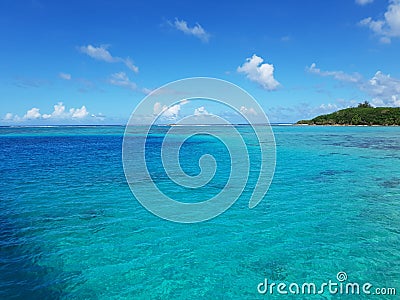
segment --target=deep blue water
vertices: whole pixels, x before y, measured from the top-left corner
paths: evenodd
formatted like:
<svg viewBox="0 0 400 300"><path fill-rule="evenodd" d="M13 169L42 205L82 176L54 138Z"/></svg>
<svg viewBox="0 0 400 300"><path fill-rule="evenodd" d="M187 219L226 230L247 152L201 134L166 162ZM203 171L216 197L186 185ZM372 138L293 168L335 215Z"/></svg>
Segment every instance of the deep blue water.
<svg viewBox="0 0 400 300"><path fill-rule="evenodd" d="M337 272L344 271L352 282L370 282L375 287L395 287L400 294L400 127L339 127L275 126L274 130L277 148L277 162L275 175L266 198L254 209L248 209L248 201L256 176L253 171L242 197L226 212L214 219L198 224L179 224L160 219L143 208L134 198L125 179L121 158L121 151L124 127L0 128L0 299L7 299L200 299L286 299L281 295L259 295L256 286L266 278L273 282L298 283L313 281L319 283L336 279ZM215 195L228 179L227 149L215 139L203 136L190 139L181 149L182 168L190 175L198 174L198 158L211 150L219 163L220 168L207 188L189 191L171 183L162 171L158 149L164 133L160 128L148 140L150 172L165 193L173 193L185 201L194 201L198 198ZM316 296L297 296L301 299L357 299L365 296L344 296L324 294ZM257 173L257 151L253 149L251 169ZM245 137L250 133L247 127L238 128ZM374 296L378 299L397 299L393 296ZM251 137L246 140L252 148Z"/></svg>

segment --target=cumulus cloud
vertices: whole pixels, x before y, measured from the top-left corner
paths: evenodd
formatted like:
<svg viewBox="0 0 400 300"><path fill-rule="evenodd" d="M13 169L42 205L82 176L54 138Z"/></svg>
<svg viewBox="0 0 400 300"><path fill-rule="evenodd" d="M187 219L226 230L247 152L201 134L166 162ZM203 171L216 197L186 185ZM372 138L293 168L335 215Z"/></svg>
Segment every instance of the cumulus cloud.
<svg viewBox="0 0 400 300"><path fill-rule="evenodd" d="M382 43L391 43L392 38L396 38L400 37L400 0L390 0L386 11L382 19L375 20L371 17L365 18L359 22L360 25L367 27L375 34L379 37Z"/></svg>
<svg viewBox="0 0 400 300"><path fill-rule="evenodd" d="M168 119L175 119L178 117L181 106L180 104L176 104L170 107L168 107L165 105L161 105L161 103L157 102L154 105L154 109L153 111L155 115L159 115L160 113L160 117Z"/></svg>
<svg viewBox="0 0 400 300"><path fill-rule="evenodd" d="M156 115L160 114L163 110L164 107L165 109L168 107L164 105L164 106L159 102L156 102L153 107L153 114Z"/></svg>
<svg viewBox="0 0 400 300"><path fill-rule="evenodd" d="M84 105L80 108L72 108L67 111L65 105L61 102L60 102L55 105L54 104L54 109L52 113L50 114L43 114L42 117L43 119L47 119L51 118L56 119L65 119L72 118L81 119L86 117L90 114L89 113Z"/></svg>
<svg viewBox="0 0 400 300"><path fill-rule="evenodd" d="M371 3L375 0L355 0L355 3L359 5L363 6L367 4Z"/></svg>
<svg viewBox="0 0 400 300"><path fill-rule="evenodd" d="M7 120L12 120L13 118L13 114L11 113L6 113L6 114L3 119L4 120L9 121Z"/></svg>
<svg viewBox="0 0 400 300"><path fill-rule="evenodd" d="M274 68L273 64L263 63L263 58L262 58L254 54L251 58L247 58L245 63L237 68L238 73L244 73L248 79L257 83L267 90L273 90L277 88L280 84L274 77L273 72L274 74Z"/></svg>
<svg viewBox="0 0 400 300"><path fill-rule="evenodd" d="M159 102L156 102L154 105L153 110L153 114L156 115L160 115L160 117L170 119L174 119L178 117L180 109L180 104L177 104L170 107L165 106L167 105L163 105Z"/></svg>
<svg viewBox="0 0 400 300"><path fill-rule="evenodd" d="M306 70L311 73L326 77L327 76L333 77L335 79L340 81L351 82L355 83L360 81L361 77L361 75L357 73L351 75L347 74L342 71L322 71L321 69L317 68L315 63L312 63L310 67L306 67Z"/></svg>
<svg viewBox="0 0 400 300"><path fill-rule="evenodd" d="M20 121L23 119L17 115L15 115L11 113L6 113L6 114L2 119L2 121L11 122L15 122Z"/></svg>
<svg viewBox="0 0 400 300"><path fill-rule="evenodd" d="M181 109L181 107L189 102L189 101L185 99L179 102L179 103L169 107L165 106L167 105L163 105L159 102L156 102L153 107L153 114L156 116L160 115L160 118L164 119L173 120L177 119L179 117L179 113Z"/></svg>
<svg viewBox="0 0 400 300"><path fill-rule="evenodd" d="M181 105L177 104L163 110L162 116L168 118L177 118L179 114L180 108L181 110Z"/></svg>
<svg viewBox="0 0 400 300"><path fill-rule="evenodd" d="M107 50L108 46L104 45L102 45L98 47L93 46L89 44L90 45L78 47L81 52L86 54L94 59L110 63L114 63L121 62L125 64L129 69L136 73L140 72L139 71L139 67L135 66L133 62L129 57L124 59L124 58L119 57L115 56L112 56L110 52Z"/></svg>
<svg viewBox="0 0 400 300"><path fill-rule="evenodd" d="M61 101L53 106L53 111L50 113L45 113L41 114L39 108L35 107L29 109L22 117L13 114L9 112L4 116L2 120L8 122L23 122L31 120L42 121L62 121L62 122L74 120L83 120L90 116L89 112L84 104L81 108L70 108L68 111L65 106ZM97 118L97 115L93 115L91 116ZM100 115L104 120L104 116L100 114Z"/></svg>
<svg viewBox="0 0 400 300"><path fill-rule="evenodd" d="M362 85L361 89L367 93L372 97L372 104L379 106L400 106L400 79L392 78L389 74L385 74L380 71L378 71L373 77Z"/></svg>
<svg viewBox="0 0 400 300"><path fill-rule="evenodd" d="M400 79L391 77L390 74L385 74L378 70L371 79L367 80L363 78L360 74L347 74L342 71L323 71L317 68L315 64L312 64L311 67L306 68L309 72L321 76L329 76L339 81L343 81L348 82L363 92L365 92L371 99L372 104L379 106L400 106Z"/></svg>
<svg viewBox="0 0 400 300"><path fill-rule="evenodd" d="M71 80L72 77L71 74L65 73L60 72L59 75L59 77L65 80Z"/></svg>
<svg viewBox="0 0 400 300"><path fill-rule="evenodd" d="M65 114L65 107L62 102L57 103L59 104L54 105L54 111L50 114L43 114L42 118L44 119L55 118L62 118Z"/></svg>
<svg viewBox="0 0 400 300"><path fill-rule="evenodd" d="M109 83L113 85L118 86L124 87L132 90L136 90L137 87L135 83L131 81L130 80L128 76L127 76L125 72L119 72L111 75L111 78L109 79Z"/></svg>
<svg viewBox="0 0 400 300"><path fill-rule="evenodd" d="M188 26L187 22L183 20L181 20L175 19L174 23L169 22L170 25L187 35L191 35L196 37L200 39L200 40L204 42L208 42L210 37L210 34L204 30L202 26L198 23L192 27Z"/></svg>
<svg viewBox="0 0 400 300"><path fill-rule="evenodd" d="M193 114L196 116L209 115L209 112L204 108L206 107L202 106L200 107L195 109Z"/></svg>
<svg viewBox="0 0 400 300"><path fill-rule="evenodd" d="M23 118L26 119L37 119L41 117L40 110L37 108L33 108L29 110L28 110L24 116Z"/></svg>
<svg viewBox="0 0 400 300"><path fill-rule="evenodd" d="M82 108L72 108L70 109L70 113L72 118L83 118L87 117L89 113L88 112L85 106L80 107Z"/></svg>

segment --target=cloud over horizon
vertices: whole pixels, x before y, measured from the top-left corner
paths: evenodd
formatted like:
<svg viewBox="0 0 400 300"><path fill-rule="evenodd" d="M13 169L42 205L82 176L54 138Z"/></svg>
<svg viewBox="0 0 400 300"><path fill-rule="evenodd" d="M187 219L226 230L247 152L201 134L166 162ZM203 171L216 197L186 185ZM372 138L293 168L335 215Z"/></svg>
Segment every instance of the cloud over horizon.
<svg viewBox="0 0 400 300"><path fill-rule="evenodd" d="M335 79L340 81L351 82L355 83L360 81L361 79L361 75L357 73L351 74L347 74L342 71L322 71L321 69L317 68L315 63L312 63L310 67L306 67L306 70L310 73L325 77L332 77Z"/></svg>
<svg viewBox="0 0 400 300"><path fill-rule="evenodd" d="M181 109L182 106L187 104L189 101L185 99L183 100L182 100L178 103L169 107L165 105L163 105L159 102L156 102L153 107L153 116L157 116L161 119L168 120L175 120L180 116L179 113Z"/></svg>
<svg viewBox="0 0 400 300"><path fill-rule="evenodd" d="M36 107L30 109L21 117L15 114L9 112L3 117L3 121L15 121L20 122L18 121L37 120L73 120L84 119L88 117L89 113L85 105L80 108L71 108L68 110L66 110L66 106L61 102L59 102L53 106L53 111L47 115L46 113L42 114L40 113L40 109Z"/></svg>
<svg viewBox="0 0 400 300"><path fill-rule="evenodd" d="M209 113L204 106L200 106L202 107L195 108L194 113L193 111L193 115L198 116L209 115Z"/></svg>
<svg viewBox="0 0 400 300"><path fill-rule="evenodd" d="M310 73L325 77L331 77L336 80L349 83L353 85L358 89L371 97L370 102L376 106L391 106L400 107L400 79L391 77L390 74L385 74L378 70L371 79L367 80L357 73L353 74L348 74L342 71L323 71L316 67L314 62L310 67L306 67L306 70Z"/></svg>

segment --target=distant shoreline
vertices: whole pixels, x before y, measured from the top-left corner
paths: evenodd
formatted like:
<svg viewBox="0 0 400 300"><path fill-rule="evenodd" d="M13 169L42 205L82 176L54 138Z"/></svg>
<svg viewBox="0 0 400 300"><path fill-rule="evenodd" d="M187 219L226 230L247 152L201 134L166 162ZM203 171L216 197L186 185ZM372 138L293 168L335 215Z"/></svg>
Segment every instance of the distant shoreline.
<svg viewBox="0 0 400 300"><path fill-rule="evenodd" d="M361 125L343 124L300 124L294 123L293 126L300 126L319 127L399 127L400 125L379 125L375 124L369 125Z"/></svg>
<svg viewBox="0 0 400 300"><path fill-rule="evenodd" d="M107 127L115 127L138 126L149 126L145 124L136 124L134 125L0 125L0 128L84 128ZM272 123L268 125L270 126L277 127L400 127L400 125L379 125L375 124L369 125L363 125L341 124L312 124L290 123ZM220 127L225 126L268 126L267 124L211 124L186 124L182 125L178 124L155 124L151 126L164 127L209 127L216 126Z"/></svg>
<svg viewBox="0 0 400 300"><path fill-rule="evenodd" d="M400 107L372 107L366 100L364 103L360 103L357 107L352 107L336 111L330 114L322 115L316 117L310 120L301 120L296 123L298 125L306 125L329 126L400 126Z"/></svg>

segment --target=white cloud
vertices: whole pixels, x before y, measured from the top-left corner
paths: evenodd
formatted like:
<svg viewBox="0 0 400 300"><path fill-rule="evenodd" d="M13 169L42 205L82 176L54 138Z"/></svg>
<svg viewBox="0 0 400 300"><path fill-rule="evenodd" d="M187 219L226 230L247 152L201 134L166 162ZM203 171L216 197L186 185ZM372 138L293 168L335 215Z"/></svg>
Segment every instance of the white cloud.
<svg viewBox="0 0 400 300"><path fill-rule="evenodd" d="M244 73L248 79L257 83L261 85L264 89L269 90L273 90L277 88L280 84L273 76L274 71L274 67L272 64L264 63L262 58L254 54L251 58L247 58L245 63L237 68L238 73Z"/></svg>
<svg viewBox="0 0 400 300"><path fill-rule="evenodd" d="M12 120L14 116L13 115L12 113L6 113L6 114L3 119L4 120L8 120L6 121Z"/></svg>
<svg viewBox="0 0 400 300"><path fill-rule="evenodd" d="M128 68L134 72L137 73L139 72L139 68L138 67L134 65L133 61L129 58L127 58L124 60L123 61Z"/></svg>
<svg viewBox="0 0 400 300"><path fill-rule="evenodd" d="M63 115L65 112L65 107L62 102L57 103L59 104L54 105L54 110L52 114L53 117L58 117L63 116Z"/></svg>
<svg viewBox="0 0 400 300"><path fill-rule="evenodd" d="M11 114L13 113L8 113L4 116L3 121L10 122L17 122L22 120L22 118L17 115Z"/></svg>
<svg viewBox="0 0 400 300"><path fill-rule="evenodd" d="M71 108L69 111L72 118L83 118L87 117L89 113L88 112L85 106L80 107L82 108Z"/></svg>
<svg viewBox="0 0 400 300"><path fill-rule="evenodd" d="M154 91L148 88L142 88L141 91L145 94L147 94L145 95L152 93L150 92Z"/></svg>
<svg viewBox="0 0 400 300"><path fill-rule="evenodd" d="M153 107L153 114L156 115L160 114L162 112L164 107L166 108L166 106L163 106L160 102L156 102Z"/></svg>
<svg viewBox="0 0 400 300"><path fill-rule="evenodd" d="M370 17L364 19L359 22L360 26L365 26L367 27L378 36L379 36L382 43L390 43L392 38L400 37L400 0L389 0L389 4L385 13L384 14L384 18L379 20L374 20Z"/></svg>
<svg viewBox="0 0 400 300"><path fill-rule="evenodd" d="M316 109L320 112L325 113L329 113L337 110L338 108L339 107L335 104L327 103L329 104L322 104Z"/></svg>
<svg viewBox="0 0 400 300"><path fill-rule="evenodd" d="M99 114L91 114L91 117L99 120L103 120L107 117L101 113L97 113Z"/></svg>
<svg viewBox="0 0 400 300"><path fill-rule="evenodd" d="M321 69L317 68L315 63L312 63L310 67L305 67L308 72L322 76L330 76L337 80L342 81L355 83L360 81L361 77L361 75L357 73L351 75L347 74L342 71L322 71Z"/></svg>
<svg viewBox="0 0 400 300"><path fill-rule="evenodd" d="M181 109L181 105L177 104L163 110L162 116L168 118L173 118L173 119L178 117L180 109Z"/></svg>
<svg viewBox="0 0 400 300"><path fill-rule="evenodd" d="M71 119L69 118L78 119L82 119L88 116L90 114L89 113L84 105L80 108L72 108L67 111L65 105L61 102L60 102L56 104L55 103L53 112L49 114L44 114L40 117L43 119Z"/></svg>
<svg viewBox="0 0 400 300"><path fill-rule="evenodd" d="M125 72L119 72L111 75L111 78L109 79L109 83L113 85L118 86L124 87L132 90L136 90L137 87L135 83L130 81L129 77L127 76Z"/></svg>
<svg viewBox="0 0 400 300"><path fill-rule="evenodd" d="M313 62L312 66L305 68L311 73L321 76L330 76L339 81L344 81L352 84L361 91L366 93L371 99L372 104L379 106L400 106L400 79L394 78L387 74L382 73L381 71L377 71L371 79L367 80L363 79L361 75L357 73L351 75L341 71L323 71L317 68Z"/></svg>
<svg viewBox="0 0 400 300"><path fill-rule="evenodd" d="M355 0L355 3L362 6L373 2L375 0Z"/></svg>
<svg viewBox="0 0 400 300"><path fill-rule="evenodd" d="M97 60L104 61L110 63L122 62L123 63L131 70L136 73L140 72L139 71L139 68L133 64L133 62L129 57L127 58L116 57L112 56L110 52L107 50L108 46L104 45L99 46L101 47L97 47L90 45L86 45L88 46L83 46L79 47L80 51Z"/></svg>
<svg viewBox="0 0 400 300"><path fill-rule="evenodd" d="M153 110L153 114L156 115L160 115L161 118L174 119L175 119L178 117L179 113L181 107L180 104L176 104L170 107L165 106L167 105L163 105L159 102L156 102L154 105Z"/></svg>
<svg viewBox="0 0 400 300"><path fill-rule="evenodd" d="M196 25L192 27L188 26L187 22L183 20L181 20L175 19L174 23L169 22L169 24L178 30L181 31L186 34L194 36L198 38L204 42L208 42L209 38L210 38L210 34L206 32L200 24L196 23Z"/></svg>
<svg viewBox="0 0 400 300"><path fill-rule="evenodd" d="M321 115L328 114L344 108L346 108L341 105L339 107L337 104L333 103L334 104L330 103L327 104L323 103L323 104L316 106L306 106L308 105L299 106L295 107L295 109L299 114L299 115L303 116L307 118L312 118L316 116Z"/></svg>
<svg viewBox="0 0 400 300"><path fill-rule="evenodd" d="M61 118L66 117L65 111L65 107L62 102L57 103L59 104L54 105L54 111L50 114L44 114L41 116L45 119L54 118Z"/></svg>
<svg viewBox="0 0 400 300"><path fill-rule="evenodd" d="M59 77L65 80L71 80L72 76L71 78L71 74L65 73L61 73L63 72L59 73Z"/></svg>
<svg viewBox="0 0 400 300"><path fill-rule="evenodd" d="M294 106L287 107L279 106L272 107L268 109L268 116L269 120L273 123L282 122L291 122L295 123L299 120L306 119L310 119L323 114L328 114L343 108L350 106L349 101L342 101L342 104L338 99L335 103L331 103L316 105L312 105L309 103L300 103Z"/></svg>
<svg viewBox="0 0 400 300"><path fill-rule="evenodd" d="M360 88L372 97L372 103L377 106L400 106L400 80L392 77L388 74L384 74L379 70L373 77L362 85Z"/></svg>
<svg viewBox="0 0 400 300"><path fill-rule="evenodd" d="M24 116L23 118L26 119L37 119L41 117L40 110L37 108L33 108L29 110L28 110Z"/></svg>
<svg viewBox="0 0 400 300"><path fill-rule="evenodd" d="M206 107L202 106L200 107L195 109L193 114L196 116L207 115L209 115L209 112L204 108Z"/></svg>
<svg viewBox="0 0 400 300"><path fill-rule="evenodd" d="M91 115L88 111L85 105L79 108L70 108L68 111L65 106L61 101L53 106L53 112L46 114L47 113L41 114L40 109L36 107L30 109L21 117L18 116L11 113L7 113L2 120L9 122L23 122L35 120L35 122L39 122L44 121L49 122L53 121L60 122L67 122L73 120L83 120L90 116L91 116L95 119L99 119L103 120L104 118L103 114L95 115Z"/></svg>
<svg viewBox="0 0 400 300"><path fill-rule="evenodd" d="M189 101L185 99L179 102L179 103L169 107L165 106L167 105L163 105L159 102L156 102L153 107L153 115L157 116L160 115L160 118L165 119L173 120L178 118L181 107L189 102Z"/></svg>
<svg viewBox="0 0 400 300"><path fill-rule="evenodd" d="M244 106L241 106L240 108L240 112L245 115L257 115L257 113L254 108L250 107L252 108L248 108Z"/></svg>
<svg viewBox="0 0 400 300"><path fill-rule="evenodd" d="M108 47L103 45L99 47L95 47L89 44L88 46L82 46L79 48L81 52L86 54L95 59L107 62L115 62L119 60L115 58L114 58L107 49L107 48Z"/></svg>

